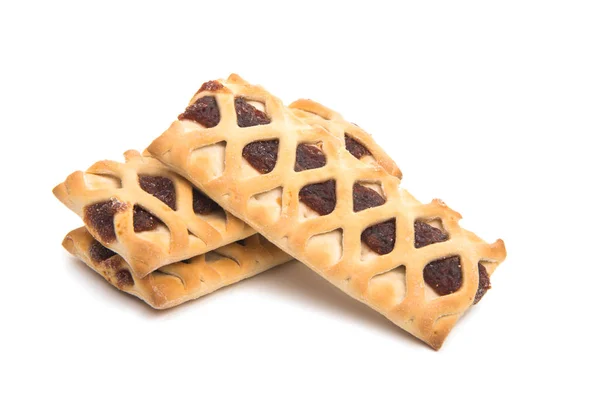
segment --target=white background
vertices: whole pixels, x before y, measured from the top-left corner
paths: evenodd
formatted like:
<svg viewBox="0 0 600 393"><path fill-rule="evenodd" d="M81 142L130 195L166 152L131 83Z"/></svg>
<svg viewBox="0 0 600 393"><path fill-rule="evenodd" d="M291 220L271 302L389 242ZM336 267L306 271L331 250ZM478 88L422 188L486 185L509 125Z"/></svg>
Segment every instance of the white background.
<svg viewBox="0 0 600 393"><path fill-rule="evenodd" d="M394 8L375 1L349 2L231 2L199 0L188 3L169 2L159 7L146 2L2 2L0 9L0 105L3 253L0 391L33 391L233 391L237 392L298 391L497 391L558 388L574 391L597 391L599 269L598 134L600 130L600 9L597 1L428 1L397 3ZM492 277L493 290L461 320L440 351L436 353L365 306L355 302L299 263L290 264L167 312L156 312L136 299L120 293L60 248L61 239L81 221L54 199L50 190L70 173L102 159L118 159L126 149L143 149L171 123L203 81L227 76L231 71L262 85L288 103L300 97L312 98L332 107L373 134L404 171L403 185L424 202L439 196L465 217L462 224L491 242L500 236L507 242L508 258Z"/></svg>

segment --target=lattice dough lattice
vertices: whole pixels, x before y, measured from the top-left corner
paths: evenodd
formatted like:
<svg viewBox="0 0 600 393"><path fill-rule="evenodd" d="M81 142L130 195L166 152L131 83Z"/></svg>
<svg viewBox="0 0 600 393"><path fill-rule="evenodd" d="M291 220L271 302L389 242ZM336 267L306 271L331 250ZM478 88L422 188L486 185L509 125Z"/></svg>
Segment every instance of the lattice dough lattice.
<svg viewBox="0 0 600 393"><path fill-rule="evenodd" d="M85 228L81 227L70 232L63 241L64 248L85 263L117 288L141 299L154 308L161 309L169 308L200 297L226 286L255 275L292 259L292 258L257 234L243 240L243 244L233 243L202 255L196 256L188 260L164 266L142 278L135 277L131 274L129 265L118 255L105 248L93 238Z"/></svg>
<svg viewBox="0 0 600 393"><path fill-rule="evenodd" d="M121 255L127 262L136 276L142 277L162 266L198 255L252 235L255 231L243 222L217 206L206 214L197 214L194 210L197 203L215 204L204 196L194 191L190 183L151 157L144 156L131 149L125 153L125 163L105 160L92 165L86 172L76 171L53 190L55 196L69 208L84 219L87 228L103 245ZM134 216L140 227L136 233L134 226ZM142 189L143 183L150 192L155 191L156 196Z"/></svg>
<svg viewBox="0 0 600 393"><path fill-rule="evenodd" d="M125 163L110 161L101 161L95 164L84 173L79 171L73 173L61 184L54 189L55 195L67 206L85 219L85 207L109 200L124 202L126 207L118 209L121 205L117 202L107 207L114 207L115 213L114 226L117 230L106 238L86 220L86 224L91 233L107 247L122 255L131 266L136 276L143 276L161 266L200 254L252 234L253 230L242 222L226 212L198 215L190 207L190 187L186 181L156 160L141 155L135 151L131 150L125 153ZM360 159L368 164L376 161L392 174L400 177L400 171L394 162L375 142L369 135L357 126L347 122L337 113L313 101L299 100L292 104L295 113L305 119L328 128L342 138L346 137L364 154ZM171 201L175 206L168 207L168 195L162 195L162 201L152 196L141 188L140 176L162 176L173 182L174 196ZM148 211L165 225L158 225L151 231L144 230L137 232L134 225L137 214L146 219L148 214L139 211L138 206ZM218 149L207 149L206 154L220 154ZM206 167L210 169L212 164L208 162Z"/></svg>
<svg viewBox="0 0 600 393"><path fill-rule="evenodd" d="M304 263L350 295L377 310L401 327L435 348L439 348L458 319L488 287L479 285L505 257L505 247L501 239L490 245L458 225L461 216L436 199L430 204L420 204L406 191L399 188L399 180L381 168L358 160L344 148L344 142L321 127L308 125L262 88L250 85L233 74L226 80L209 82L200 89L183 115L148 148L150 153L188 179L227 210L244 220L280 248ZM327 159L298 170L298 146L303 144L317 146ZM415 231L423 225L417 223L424 223L431 239L417 246ZM362 190L363 199L356 198L356 185L375 185L373 192ZM221 149L220 156L196 153L216 146ZM255 164L257 151L264 156L260 165ZM357 204L368 204L355 211ZM248 108L250 102L256 109ZM378 197L373 194L379 188Z"/></svg>
<svg viewBox="0 0 600 393"><path fill-rule="evenodd" d="M402 173L396 164L368 133L355 124L346 121L340 114L325 106L312 100L306 99L299 99L288 106L293 114L301 119L306 123L310 125L323 127L333 135L344 141L347 150L352 151L347 145L358 143L366 148L368 153L357 157L362 161L368 163L375 162L385 169L388 173L401 179Z"/></svg>

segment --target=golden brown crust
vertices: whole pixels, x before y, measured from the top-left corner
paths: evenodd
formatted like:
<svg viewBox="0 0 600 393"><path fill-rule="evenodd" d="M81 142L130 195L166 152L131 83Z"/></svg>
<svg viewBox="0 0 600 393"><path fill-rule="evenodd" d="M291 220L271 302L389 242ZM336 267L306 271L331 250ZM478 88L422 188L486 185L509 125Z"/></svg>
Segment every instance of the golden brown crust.
<svg viewBox="0 0 600 393"><path fill-rule="evenodd" d="M201 254L256 233L247 225L227 212L203 216L194 213L192 205L192 187L190 183L151 157L140 155L137 151L130 150L125 153L125 163L105 160L95 163L85 173L80 171L75 172L53 190L56 197L70 209L83 218L85 206L109 200L119 201L126 207L114 215L114 225L116 238L112 240L103 238L93 226L86 222L87 229L106 247L121 255L131 267L135 276L142 277L162 266ZM174 184L176 199L176 211L172 209L160 200L140 188L139 175L161 176L170 179ZM133 222L133 210L137 204L165 223L150 231L135 232Z"/></svg>
<svg viewBox="0 0 600 393"><path fill-rule="evenodd" d="M325 106L312 100L306 99L299 99L288 106L293 114L301 119L306 123L313 126L320 126L324 128L339 139L344 140L346 134L359 142L368 149L371 154L361 159L368 162L372 159L390 174L401 179L402 175L401 171L393 160L375 141L369 134L358 126L345 120L340 114Z"/></svg>
<svg viewBox="0 0 600 393"><path fill-rule="evenodd" d="M151 154L188 179L227 210L244 220L279 247L304 263L350 295L372 307L403 328L435 348L439 348L459 317L472 305L478 286L478 263L497 264L504 260L506 253L502 240L489 244L459 226L460 215L436 199L431 204L420 204L407 191L399 189L399 180L380 167L362 162L346 151L341 140L324 129L306 124L261 87L249 85L235 74L220 82L225 86L218 92L201 91L192 100L207 95L215 96L220 111L221 121L216 127L206 129L191 121L177 121L147 149ZM459 291L445 296L433 296L424 281L423 270L428 262L452 255L460 256L463 283ZM303 186L332 179L336 181L337 203L333 212L325 216L307 215L298 195ZM255 141L279 139L279 158L273 170L265 175L244 171L245 163L241 153L244 146ZM361 234L366 228L391 219L396 221L395 246L387 255L374 254L361 241ZM237 126L234 99L239 96L264 104L271 123L242 129ZM417 249L414 245L414 220L436 220L440 220L450 237L448 241ZM386 204L354 213L352 190L355 182L379 183L385 195ZM295 150L298 143L319 143L327 158L327 164L320 168L299 172L294 171ZM215 157L205 161L194 160L192 152L215 143L225 144L224 163L217 163ZM222 171L217 173L205 169L212 165L221 165Z"/></svg>
<svg viewBox="0 0 600 393"><path fill-rule="evenodd" d="M63 247L70 253L80 259L114 286L123 291L141 299L154 308L159 309L166 309L200 297L226 286L255 275L292 259L286 254L257 234L245 239L243 244L233 243L208 253L194 257L184 262L179 262L164 266L142 278L131 275L129 266L118 254L100 261L94 261L89 249L95 241L84 226L70 232L63 240Z"/></svg>
<svg viewBox="0 0 600 393"><path fill-rule="evenodd" d="M127 208L116 214L114 222L116 235L115 241L105 241L92 226L87 225L88 230L105 246L120 254L131 266L135 275L141 277L162 266L206 252L255 233L250 227L226 211L224 216L214 215L207 217L196 215L191 209L190 187L189 182L170 170L157 160L151 158L146 151L141 156L137 151L131 150L125 153L125 163L104 160L93 165L85 172L77 171L67 177L66 181L55 187L53 191L56 197L70 209L82 217L84 208L92 204L113 198L127 204ZM374 156L370 160L366 156L362 161L369 164L375 160L393 175L400 177L400 171L394 163L366 132L346 121L337 113L313 101L307 100L299 100L291 105L294 109L294 113L307 122L324 127L343 140L345 133L364 144ZM157 199L140 189L138 179L138 175L155 175L167 177L174 182L177 198L177 211L173 211ZM140 205L163 221L169 230L157 230L149 232L137 233L132 229L132 210L135 205ZM226 87L220 86L206 91L231 93ZM113 183L120 182L120 186Z"/></svg>

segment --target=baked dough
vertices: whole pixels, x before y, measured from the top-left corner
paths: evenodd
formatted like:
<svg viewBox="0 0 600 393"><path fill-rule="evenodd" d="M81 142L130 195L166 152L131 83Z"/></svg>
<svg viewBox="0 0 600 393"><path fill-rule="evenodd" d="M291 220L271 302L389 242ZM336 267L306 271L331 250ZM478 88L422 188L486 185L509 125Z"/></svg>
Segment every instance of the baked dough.
<svg viewBox="0 0 600 393"><path fill-rule="evenodd" d="M121 256L106 251L90 234L84 226L70 232L63 240L63 246L70 253L81 260L117 288L141 299L154 308L159 309L166 309L200 297L226 286L255 275L292 259L292 258L267 241L261 236L256 234L244 240L243 244L233 243L206 254L196 256L186 261L164 266L142 278L138 278L131 274L130 267Z"/></svg>
<svg viewBox="0 0 600 393"><path fill-rule="evenodd" d="M121 255L131 267L132 272L138 277L143 277L160 267L198 255L247 237L255 233L253 229L232 215L219 209L215 212L204 215L195 213L193 207L193 191L190 183L167 168L157 160L131 150L125 153L125 163L105 160L95 163L85 172L77 171L68 176L65 181L54 188L54 195L70 209L83 218L90 233L106 247ZM156 176L170 180L173 186L175 210L156 197L142 189L139 180L140 176ZM110 217L104 217L103 223L113 230L110 236L102 236L102 229L98 229L85 215L86 208L105 201L113 201L115 205L120 207L114 215L114 224ZM162 222L151 230L134 232L133 210L135 206L140 206Z"/></svg>
<svg viewBox="0 0 600 393"><path fill-rule="evenodd" d="M360 158L361 161L368 163L375 162L385 169L388 173L401 179L402 173L396 164L374 140L369 134L357 125L347 121L338 113L327 107L315 101L308 99L298 99L288 106L294 115L298 117L309 125L322 127L341 140L345 140L349 137L359 142L371 153Z"/></svg>
<svg viewBox="0 0 600 393"><path fill-rule="evenodd" d="M110 199L126 203L126 207L114 215L115 238L104 239L97 229L86 222L87 228L103 245L119 254L128 262L136 276L141 277L162 266L200 254L256 233L251 228L229 213L203 215L195 214L191 208L190 187L187 181L171 171L155 159L131 150L125 153L125 164L107 160L96 163L85 172L76 171L53 190L59 200L84 219L85 207ZM323 126L343 139L345 135L362 144L368 153L362 159L366 164L377 162L393 175L400 177L401 173L395 163L375 142L368 134L357 126L345 121L338 113L311 100L298 100L291 105L295 114L312 124ZM174 182L176 211L172 209L140 188L139 175L163 176ZM163 223L150 231L135 232L131 214L136 205L143 207ZM221 153L218 145L204 150L205 158L210 160ZM211 163L205 161L206 168L214 169Z"/></svg>
<svg viewBox="0 0 600 393"><path fill-rule="evenodd" d="M502 240L488 244L472 233L458 226L460 215L437 199L426 205L419 203L406 191L399 188L399 179L389 174L382 168L359 160L345 149L344 142L320 126L307 124L261 87L251 85L236 75L231 75L228 79L208 82L196 94L186 112L196 104L213 102L211 118L203 125L182 115L148 149L151 154L189 180L224 208L247 222L270 241L314 270L348 294L377 310L396 324L436 349L440 347L458 319L479 297L480 265L488 276L507 255ZM434 262L444 262L449 258L457 258L461 283L456 291L439 297L425 281L424 268ZM253 170L244 154L247 145L277 140L277 155L270 154L271 165L264 171ZM295 171L297 145L305 143L317 145L326 156L326 165L309 170ZM357 212L353 208L355 183L377 185L386 203ZM430 223L438 222L447 235L447 240L417 248L415 242L416 221ZM364 232L387 222L394 226L395 231L377 235L387 242L378 254L362 240ZM217 155L198 157L194 152L219 145L224 160L220 163ZM310 185L314 187L304 194L305 201L316 197L322 205L311 210L298 196ZM250 114L245 102L264 109L264 113ZM331 193L327 194L325 185L335 182L333 207ZM206 169L220 167L217 172ZM218 116L213 113L218 106Z"/></svg>

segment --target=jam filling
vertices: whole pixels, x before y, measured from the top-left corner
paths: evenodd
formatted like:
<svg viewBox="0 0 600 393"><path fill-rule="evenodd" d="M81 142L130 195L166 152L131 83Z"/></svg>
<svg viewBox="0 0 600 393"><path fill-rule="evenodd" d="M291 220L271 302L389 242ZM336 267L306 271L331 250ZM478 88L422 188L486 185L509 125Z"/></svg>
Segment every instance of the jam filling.
<svg viewBox="0 0 600 393"><path fill-rule="evenodd" d="M354 212L358 212L366 209L382 205L386 202L385 198L383 197L373 189L363 186L357 183L355 183L353 187L353 208Z"/></svg>
<svg viewBox="0 0 600 393"><path fill-rule="evenodd" d="M298 144L296 151L296 160L294 169L296 172L323 167L326 163L326 157L322 151L317 147L313 145L305 144Z"/></svg>
<svg viewBox="0 0 600 393"><path fill-rule="evenodd" d="M135 205L133 211L133 218L134 230L137 234L137 232L149 231L155 229L162 221L158 218L149 212L138 205Z"/></svg>
<svg viewBox="0 0 600 393"><path fill-rule="evenodd" d="M196 214L205 215L211 214L211 213L222 209L218 204L201 192L195 188L193 188L193 210Z"/></svg>
<svg viewBox="0 0 600 393"><path fill-rule="evenodd" d="M346 150L352 154L352 155L358 159L362 158L362 157L367 155L371 155L371 153L366 147L356 140L347 134L345 134L345 144Z"/></svg>
<svg viewBox="0 0 600 393"><path fill-rule="evenodd" d="M485 267L480 263L478 263L479 281L478 290L477 290L473 304L477 304L485 294L491 287L491 283L490 278Z"/></svg>
<svg viewBox="0 0 600 393"><path fill-rule="evenodd" d="M329 180L324 182L311 184L303 187L299 193L299 199L310 208L321 215L326 215L331 213L335 209L336 203L336 184L335 180Z"/></svg>
<svg viewBox="0 0 600 393"><path fill-rule="evenodd" d="M361 235L361 240L372 250L381 255L389 254L394 248L396 235L396 227L394 218L390 220L370 226L363 231ZM386 202L385 198L374 190L356 183L353 185L353 211L358 212L370 208L382 205Z"/></svg>
<svg viewBox="0 0 600 393"><path fill-rule="evenodd" d="M185 112L178 116L178 120L190 120L198 123L207 128L212 128L219 124L220 120L220 112L215 97L211 96L205 96L200 98L186 108Z"/></svg>
<svg viewBox="0 0 600 393"><path fill-rule="evenodd" d="M249 143L243 148L242 155L248 162L250 165L262 174L268 173L272 171L277 163L279 140L269 140L265 141L260 141Z"/></svg>
<svg viewBox="0 0 600 393"><path fill-rule="evenodd" d="M217 91L223 88L223 86L220 82L212 80L212 81L205 82L200 88L196 94L197 94L204 91Z"/></svg>
<svg viewBox="0 0 600 393"><path fill-rule="evenodd" d="M424 271L424 279L427 284L432 287L437 294L441 296L447 295L455 292L459 290L463 282L460 258L459 256L453 256L433 261L426 265ZM479 279L478 288L474 299L473 304L477 304L485 294L491 287L490 279L486 269L481 263L478 263L478 271Z"/></svg>
<svg viewBox="0 0 600 393"><path fill-rule="evenodd" d="M110 258L97 262L100 264L106 269L111 270L116 270L120 268L122 262L120 259L116 258L114 259Z"/></svg>
<svg viewBox="0 0 600 393"><path fill-rule="evenodd" d="M117 286L119 287L132 286L134 283L133 277L129 271L125 269L123 269L118 271L115 275L117 282Z"/></svg>
<svg viewBox="0 0 600 393"><path fill-rule="evenodd" d="M429 263L424 270L424 278L426 283L431 286L438 295L443 296L457 291L462 285L462 274L459 256L446 257ZM435 243L447 241L449 238L448 234L441 230L421 221L415 221L414 227L415 233L415 248L420 248ZM477 304L490 287L491 288L489 275L483 265L479 262L478 266L479 274L479 282L478 289L473 304Z"/></svg>
<svg viewBox="0 0 600 393"><path fill-rule="evenodd" d="M84 221L89 227L93 228L102 241L106 243L110 243L116 240L116 236L113 219L116 213L123 211L127 208L127 204L113 198L109 200L93 204L84 208Z"/></svg>
<svg viewBox="0 0 600 393"><path fill-rule="evenodd" d="M237 123L239 127L249 127L259 125L269 124L271 121L266 113L256 108L252 105L248 103L245 99L241 97L237 97L235 100L235 107L237 118Z"/></svg>
<svg viewBox="0 0 600 393"><path fill-rule="evenodd" d="M439 229L424 222L420 221L415 221L414 225L415 237L414 244L415 248L419 248L427 246L434 243L442 242L446 241L450 238L447 233Z"/></svg>
<svg viewBox="0 0 600 393"><path fill-rule="evenodd" d="M91 260L95 262L100 262L105 260L117 254L109 249L105 247L100 243L98 241L94 240L90 246L88 251L90 256Z"/></svg>
<svg viewBox="0 0 600 393"><path fill-rule="evenodd" d="M442 258L431 262L426 265L423 272L425 282L434 289L437 294L441 296L447 295L456 292L462 285L462 273L460 260L460 256L449 256L451 257Z"/></svg>
<svg viewBox="0 0 600 393"><path fill-rule="evenodd" d="M395 219L390 219L390 220L368 227L361 233L361 240L372 250L380 255L384 255L390 253L394 249L396 236L396 224Z"/></svg>
<svg viewBox="0 0 600 393"><path fill-rule="evenodd" d="M172 180L165 177L159 176L139 175L139 181L140 187L146 192L152 195L174 210L176 209L176 197L175 186Z"/></svg>

